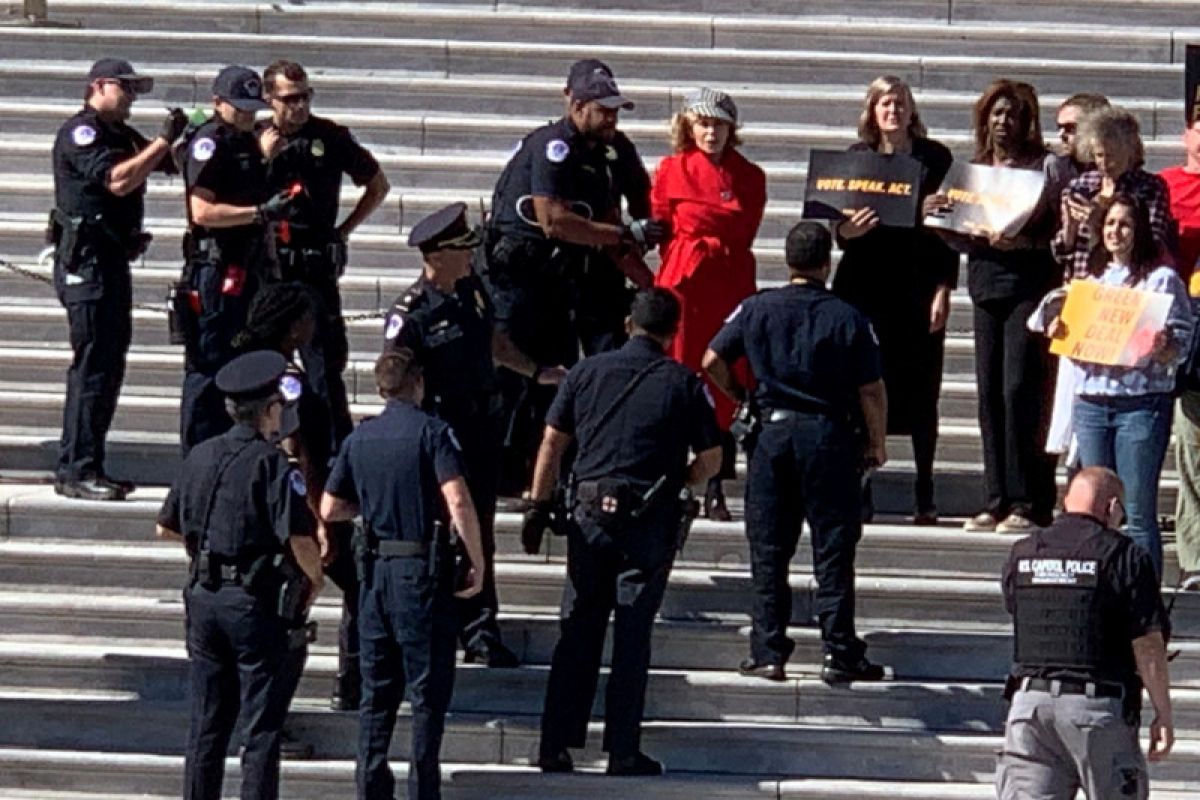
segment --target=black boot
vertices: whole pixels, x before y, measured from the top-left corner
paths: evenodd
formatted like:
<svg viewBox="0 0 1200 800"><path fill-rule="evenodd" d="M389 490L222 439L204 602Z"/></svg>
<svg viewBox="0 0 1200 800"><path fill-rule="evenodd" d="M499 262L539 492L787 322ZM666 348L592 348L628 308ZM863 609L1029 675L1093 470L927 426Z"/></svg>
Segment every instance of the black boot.
<svg viewBox="0 0 1200 800"><path fill-rule="evenodd" d="M339 672L335 678L330 700L330 707L335 711L358 711L361 701L361 675L359 665L359 657L355 656L346 656L340 659Z"/></svg>

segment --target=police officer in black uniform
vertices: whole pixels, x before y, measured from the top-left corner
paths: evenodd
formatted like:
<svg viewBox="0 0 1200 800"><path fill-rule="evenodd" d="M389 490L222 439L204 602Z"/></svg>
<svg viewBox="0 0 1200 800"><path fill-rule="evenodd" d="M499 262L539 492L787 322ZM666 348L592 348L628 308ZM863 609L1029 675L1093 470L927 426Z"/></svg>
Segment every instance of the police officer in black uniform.
<svg viewBox="0 0 1200 800"><path fill-rule="evenodd" d="M1020 540L1013 547L1003 573L1004 603L1014 619L1014 663L1005 693L1012 701L995 782L999 800L1023 800L1030 797L1068 800L1082 787L1088 798L1148 798L1150 777L1138 739L1143 685L1149 694L1155 714L1150 726L1150 761L1161 761L1172 749L1174 738L1166 646L1170 623L1161 600L1157 575L1149 554L1118 530L1124 519L1121 482L1113 471L1095 466L1081 471L1069 485L1062 514L1048 527Z"/></svg>
<svg viewBox="0 0 1200 800"><path fill-rule="evenodd" d="M228 396L227 407L236 424L229 431L198 446L189 455L158 516L158 535L183 542L191 558L190 580L185 591L192 711L185 770L184 800L220 800L228 743L240 714L243 743L241 797L245 800L278 799L280 731L291 696L286 666L294 662L288 651L305 647L306 635L303 619L322 582L314 518L307 507L304 478L270 440L279 432L284 401L278 387L287 362L278 352L258 351L238 357L216 375L217 388Z"/></svg>
<svg viewBox="0 0 1200 800"><path fill-rule="evenodd" d="M353 429L348 398L342 375L348 360L348 343L337 282L347 265L347 238L386 198L390 185L374 156L358 143L347 128L310 112L314 90L309 85L306 70L296 62L281 59L268 66L263 74L266 96L272 108L273 118L259 131L264 151L270 156L269 181L273 191L282 191L299 184L305 193L305 200L295 218L276 227L276 251L283 280L301 282L310 287L317 303L317 329L314 339L300 351L310 384L327 400L334 415L338 443ZM342 222L338 221L343 174L365 189L355 206Z"/></svg>
<svg viewBox="0 0 1200 800"><path fill-rule="evenodd" d="M555 649L543 712L538 764L547 773L573 770L569 748L585 745L609 616L615 614L611 672L606 693L604 747L609 754L609 775L659 775L663 765L640 751L640 737L653 627L684 527L695 513L688 487L702 484L720 468L720 431L701 380L664 353L681 317L678 301L667 289L642 290L634 299L629 320L630 339L621 349L587 358L568 373L550 409L534 475L532 509L527 512L522 533L527 552L538 552L544 532L556 516L551 500L563 456L573 441L579 442L571 481L575 524L555 525L568 536L568 582L564 590L560 640Z"/></svg>
<svg viewBox="0 0 1200 800"><path fill-rule="evenodd" d="M878 343L866 317L825 289L830 269L831 235L822 225L806 220L793 227L786 239L786 258L791 277L788 285L749 297L731 315L706 352L703 364L717 385L736 402L747 401L747 392L737 381L730 366L744 355L757 381L752 398L763 425L750 457L745 506L754 592L750 657L740 664L741 673L778 681L785 679L784 666L795 646L787 634L793 604L787 573L805 520L811 529L815 578L814 612L820 624L825 655L821 678L829 683L883 679L885 670L865 659L865 643L856 636L854 622L854 557L862 530L859 501L862 472L885 463L886 396L882 380ZM865 432L857 432L854 416Z"/></svg>
<svg viewBox="0 0 1200 800"><path fill-rule="evenodd" d="M646 218L622 225L610 170L609 147L615 136L619 111L634 105L620 94L614 79L602 71L582 71L571 84L568 113L561 119L528 133L505 168L495 188L484 244L485 275L496 309L497 326L515 348L538 364L533 375L502 374L508 428L505 443L508 450L503 476L506 492L525 487L529 460L553 391L535 386L543 370L574 364L579 354L575 291L586 262L599 248L608 247L621 254L631 249L637 253L664 240L668 232L661 223ZM639 260L641 271L631 272L645 285L649 274ZM621 265L632 263L619 256Z"/></svg>
<svg viewBox="0 0 1200 800"><path fill-rule="evenodd" d="M421 369L410 350L400 349L380 355L375 368L376 383L387 404L381 416L364 421L342 444L322 498L320 515L327 521L348 520L361 513L364 534L359 549L362 579L362 596L359 623L363 688L357 770L358 800L394 800L394 778L386 759L399 706L407 691L413 714L408 796L413 800L440 799L439 751L444 730L444 717L453 689L455 643L458 627L452 598L468 598L480 592L485 577L478 522L467 485L462 454L450 426L420 410L424 391ZM454 548L446 533L451 522L465 548L469 564L462 588L455 594Z"/></svg>
<svg viewBox="0 0 1200 800"><path fill-rule="evenodd" d="M497 621L498 604L493 568L495 549L494 526L503 417L493 357L497 353L515 371L533 373L537 366L510 347L496 347L493 309L486 287L472 269L472 255L482 239L468 224L465 203L456 203L436 211L412 227L407 244L420 249L424 264L422 276L394 303L385 320L385 350L403 347L411 349L423 365L425 392L422 408L450 425L462 447L467 481L479 520L486 573L483 591L472 599L460 602L463 628L460 636L467 663L478 661L492 667L516 667L519 659L503 644Z"/></svg>
<svg viewBox="0 0 1200 800"><path fill-rule="evenodd" d="M188 230L185 240L186 265L175 307L181 318L186 350L185 373L181 404L181 438L184 453L198 443L227 429L230 424L212 380L218 370L236 356L235 338L244 328L250 303L260 286L278 279L278 268L272 253L270 225L292 217L300 207L296 198L286 191L272 196L267 182L266 161L253 130L256 110L265 109L259 75L246 67L228 65L219 72L213 83L215 115L190 133L176 155L185 181Z"/></svg>
<svg viewBox="0 0 1200 800"><path fill-rule="evenodd" d="M186 125L186 117L177 109L170 110L157 137L150 141L126 124L133 101L153 89L153 79L136 73L128 61L110 58L98 60L90 70L83 108L66 121L58 131L53 148L55 205L50 224L49 237L55 246L54 279L55 292L67 311L73 359L68 370L60 453L55 488L60 495L95 500L122 499L134 486L108 477L104 470L105 442L115 412L132 335L132 285L129 263L142 254L150 238L143 230L145 183L151 171L172 169L170 159L163 159Z"/></svg>
<svg viewBox="0 0 1200 800"><path fill-rule="evenodd" d="M578 280L577 299L578 303L577 324L583 354L592 355L619 347L625 340L624 322L633 293L627 287L626 275L603 250L589 254ZM629 216L634 219L648 218L651 212L650 195L651 181L636 147L623 131L616 130L605 151L617 209L623 197ZM582 85L589 74L600 74L615 78L609 66L598 59L582 59L571 66L564 91L569 107L572 85ZM652 282L648 272L639 284L648 286ZM626 258L635 258L631 250Z"/></svg>
<svg viewBox="0 0 1200 800"><path fill-rule="evenodd" d="M295 430L281 431L284 449L293 457L305 479L314 513L329 473L338 442L332 415L324 397L314 390L304 369L290 360L280 384L280 391L295 412ZM338 670L331 695L331 708L341 711L358 710L360 695L360 680L357 617L359 584L351 544L353 526L348 523L318 524L318 535L326 575L342 591L342 611L338 640ZM251 306L245 332L238 340L244 350L273 350L290 359L312 339L317 325L313 296L309 288L295 281L269 285L257 294Z"/></svg>

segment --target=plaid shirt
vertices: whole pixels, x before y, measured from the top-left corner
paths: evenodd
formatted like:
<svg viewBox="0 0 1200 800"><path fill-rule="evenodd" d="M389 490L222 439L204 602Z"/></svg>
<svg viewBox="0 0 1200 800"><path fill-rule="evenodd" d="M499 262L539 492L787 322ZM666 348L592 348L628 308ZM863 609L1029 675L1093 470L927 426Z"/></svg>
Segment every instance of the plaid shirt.
<svg viewBox="0 0 1200 800"><path fill-rule="evenodd" d="M1177 248L1177 224L1170 211L1168 186L1162 178L1137 167L1121 175L1116 182L1116 191L1139 198L1148 208L1151 228L1167 262L1175 264ZM1064 267L1066 280L1087 276L1087 262L1091 231L1090 226L1086 221L1080 224L1073 246L1066 245L1062 226L1051 241L1051 249L1056 259ZM1063 199L1072 192L1092 201L1100 192L1102 181L1101 172L1093 169L1070 181L1062 193Z"/></svg>

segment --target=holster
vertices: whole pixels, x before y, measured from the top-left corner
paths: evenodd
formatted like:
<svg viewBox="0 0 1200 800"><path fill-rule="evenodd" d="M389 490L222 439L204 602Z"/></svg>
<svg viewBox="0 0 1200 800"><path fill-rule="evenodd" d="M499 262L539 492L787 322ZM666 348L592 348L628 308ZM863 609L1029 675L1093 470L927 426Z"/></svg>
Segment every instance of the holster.
<svg viewBox="0 0 1200 800"><path fill-rule="evenodd" d="M529 238L503 235L491 230L487 235L484 251L488 273L494 277L501 276L516 283L529 282L541 276L556 272L552 264L555 253L555 246L548 240L540 240Z"/></svg>
<svg viewBox="0 0 1200 800"><path fill-rule="evenodd" d="M690 489L685 486L678 495L680 519L676 540L676 551L682 551L686 544L695 520L699 515L701 508L700 503L693 495Z"/></svg>
<svg viewBox="0 0 1200 800"><path fill-rule="evenodd" d="M626 479L618 477L607 477L599 479L579 481L576 486L576 504L585 511L590 520L606 529L623 526L628 523L642 506L642 497L633 483Z"/></svg>
<svg viewBox="0 0 1200 800"><path fill-rule="evenodd" d="M45 237L48 244L55 244L55 265L65 273L74 273L78 271L78 258L81 241L80 233L84 224L84 216L70 216L56 207L50 213Z"/></svg>
<svg viewBox="0 0 1200 800"><path fill-rule="evenodd" d="M761 411L753 400L748 399L739 404L728 431L749 456L762 430L762 422Z"/></svg>

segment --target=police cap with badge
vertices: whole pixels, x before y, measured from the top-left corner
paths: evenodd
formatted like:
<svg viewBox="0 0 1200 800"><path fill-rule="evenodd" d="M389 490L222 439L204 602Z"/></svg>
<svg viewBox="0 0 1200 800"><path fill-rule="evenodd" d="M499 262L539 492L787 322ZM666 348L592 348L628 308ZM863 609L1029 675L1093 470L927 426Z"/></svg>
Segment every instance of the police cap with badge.
<svg viewBox="0 0 1200 800"><path fill-rule="evenodd" d="M257 111L269 108L269 104L264 101L262 95L263 85L258 73L247 67L236 65L223 67L214 79L212 86L212 95L242 111Z"/></svg>
<svg viewBox="0 0 1200 800"><path fill-rule="evenodd" d="M460 250L469 250L478 247L482 241L480 233L469 225L466 214L467 204L458 201L430 214L415 224L408 235L407 245L419 248L423 254L449 249Z"/></svg>
<svg viewBox="0 0 1200 800"><path fill-rule="evenodd" d="M575 62L571 69L567 88L573 102L595 102L607 109L615 109L634 110L635 104L621 94L610 69L604 63L593 59Z"/></svg>
<svg viewBox="0 0 1200 800"><path fill-rule="evenodd" d="M287 374L288 361L281 353L271 350L257 350L239 356L220 369L215 378L216 387L234 404L277 396L283 404L279 436L286 437L298 428L296 405L301 390L299 380L294 376Z"/></svg>
<svg viewBox="0 0 1200 800"><path fill-rule="evenodd" d="M154 78L136 72L130 63L126 60L114 58L105 58L97 61L93 64L88 73L88 82L99 80L117 80L127 91L139 95L149 93L154 88Z"/></svg>

